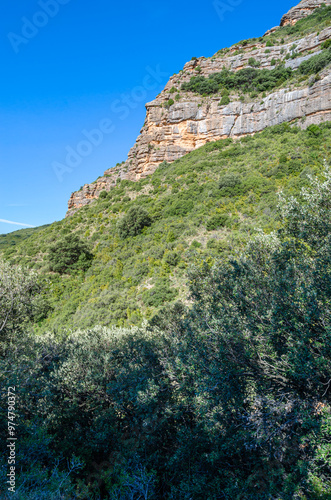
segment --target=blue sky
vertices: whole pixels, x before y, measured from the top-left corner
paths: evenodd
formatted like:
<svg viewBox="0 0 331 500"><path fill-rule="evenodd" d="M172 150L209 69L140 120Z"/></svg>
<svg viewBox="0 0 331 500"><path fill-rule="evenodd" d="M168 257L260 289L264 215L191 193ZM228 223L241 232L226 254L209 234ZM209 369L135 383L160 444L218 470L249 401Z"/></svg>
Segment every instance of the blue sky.
<svg viewBox="0 0 331 500"><path fill-rule="evenodd" d="M217 13L212 0L181 0L125 2L62 0L2 0L3 13L0 19L0 48L2 71L0 82L0 235L24 227L2 222L11 221L37 226L59 220L64 217L71 192L94 180L107 169L126 159L128 151L135 141L145 118L145 102L152 100L166 84L169 76L179 71L192 56L210 56L220 49L243 39L261 35L268 29L279 24L282 15L297 2L293 0L280 0L276 2L237 0L224 0L225 9L223 19ZM92 131L93 147L89 149L82 143ZM82 155L79 159L70 156L79 144Z"/></svg>

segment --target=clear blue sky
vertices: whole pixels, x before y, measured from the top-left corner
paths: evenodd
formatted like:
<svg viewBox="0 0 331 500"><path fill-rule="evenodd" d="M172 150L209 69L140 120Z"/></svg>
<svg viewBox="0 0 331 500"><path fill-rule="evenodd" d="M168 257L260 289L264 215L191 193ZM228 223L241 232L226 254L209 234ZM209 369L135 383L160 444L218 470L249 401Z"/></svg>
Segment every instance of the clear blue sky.
<svg viewBox="0 0 331 500"><path fill-rule="evenodd" d="M218 15L211 0L184 0L111 2L107 0L43 0L26 0L18 2L3 0L0 22L0 48L2 72L0 83L1 122L0 127L0 234L21 228L1 221L6 220L37 226L59 220L64 217L71 192L94 180L108 168L125 159L139 132L145 117L145 103L153 99L165 85L169 76L179 71L192 56L210 56L220 49L243 39L261 35L268 29L279 24L282 15L298 2L294 0L280 0L276 2L237 0L223 0L227 7L222 20ZM77 165L69 171L65 155L85 139L84 134L101 126L106 133L94 135L95 147L81 151L85 155ZM161 76L148 76L158 69Z"/></svg>

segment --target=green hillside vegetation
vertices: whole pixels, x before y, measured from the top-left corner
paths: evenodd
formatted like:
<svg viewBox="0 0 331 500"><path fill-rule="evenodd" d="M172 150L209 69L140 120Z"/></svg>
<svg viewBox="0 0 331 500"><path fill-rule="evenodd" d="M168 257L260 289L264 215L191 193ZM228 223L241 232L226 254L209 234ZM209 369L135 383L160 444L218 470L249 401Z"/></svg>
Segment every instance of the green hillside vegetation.
<svg viewBox="0 0 331 500"><path fill-rule="evenodd" d="M203 76L193 76L190 81L182 85L181 90L194 92L203 95L228 92L232 91L251 92L268 92L280 86L286 82L296 84L306 79L301 76L308 77L319 72L331 63L331 47L325 49L320 53L301 63L298 69L294 71L290 68L285 68L285 65L280 64L275 68L270 70L266 69L258 69L251 67L242 69L236 72L225 69L220 72L211 74L207 78Z"/></svg>
<svg viewBox="0 0 331 500"><path fill-rule="evenodd" d="M40 331L84 328L114 325L121 326L140 325L144 318L151 319L165 304L180 301L187 303L186 270L194 258L203 256L211 262L220 257L234 257L260 228L268 233L278 227L277 206L279 201L278 193L295 194L309 182L309 174L318 174L323 170L325 161L330 164L331 138L331 122L318 126L312 125L305 131L287 124L272 127L253 137L247 137L235 142L229 139L208 144L171 164L162 163L154 174L138 182L120 181L109 193L103 192L98 200L77 211L74 215L32 234L23 243L3 248L2 254L10 263L26 265L36 270L48 280L47 298L49 310L46 319L40 319L38 326ZM62 250L66 245L74 249L66 265L56 269L52 263L52 252L62 256ZM76 243L70 241L71 234L77 237Z"/></svg>
<svg viewBox="0 0 331 500"><path fill-rule="evenodd" d="M6 234L4 234L0 235L0 251L11 246L14 246L20 243L28 238L33 234L49 226L50 225L46 225L35 228L31 228L19 230Z"/></svg>
<svg viewBox="0 0 331 500"><path fill-rule="evenodd" d="M24 305L17 312L11 307L9 330L5 320L0 341L0 383L7 403L7 385L16 387L16 411L19 416L17 458L19 465L16 494L6 491L7 455L0 454L0 495L5 500L329 500L331 496L331 348L331 172L325 170L294 198L280 200L279 230L270 234L261 232L250 240L242 253L229 260L200 254L190 266L187 276L191 302L189 309L181 304L169 307L142 328L95 328L63 334L53 332L40 336L11 328L19 325L27 309L36 310L35 297L27 303L28 291L37 277L33 271L0 268L14 293L15 303ZM319 170L319 143L306 132L285 131L279 138L296 138L297 147L292 143L292 151L307 151L313 169ZM157 179L163 182L185 175L191 171L179 163L159 170ZM6 403L0 406L0 445L4 451L7 445L8 419ZM308 184L297 171L288 173L287 191L297 190L300 183ZM221 189L238 188L238 171L221 180ZM134 237L144 252L141 237L126 234L124 241L137 249ZM152 250L153 225L141 225ZM230 145L213 151L204 150L204 158L214 152L216 157L235 146ZM263 191L256 187L252 206L263 199ZM245 144L262 146L265 135ZM329 128L324 127L321 132L330 147ZM278 129L270 129L268 140L276 147L277 141L271 137ZM163 225L175 210L169 203ZM139 210L141 222L148 222L143 211ZM129 226L134 203L127 212ZM101 203L85 211L101 209ZM197 167L199 156L191 155ZM22 289L16 287L22 282L28 285ZM156 197L150 206L158 206ZM285 153L289 143L282 143Z"/></svg>
<svg viewBox="0 0 331 500"><path fill-rule="evenodd" d="M235 45L237 47L245 48L245 46L257 41L261 42L265 42L267 48L276 45L281 45L291 42L315 32L319 32L324 29L330 26L331 22L331 6L322 5L322 6L314 10L312 14L296 22L296 24L280 27L274 32L269 35L262 37L243 40ZM229 48L223 48L216 53L213 57L222 56L228 52Z"/></svg>
<svg viewBox="0 0 331 500"><path fill-rule="evenodd" d="M302 38L310 33L319 32L331 25L331 6L326 6L325 4L314 10L312 14L296 22L295 26L289 25L281 27L271 34L263 38L267 45L279 43L284 39Z"/></svg>

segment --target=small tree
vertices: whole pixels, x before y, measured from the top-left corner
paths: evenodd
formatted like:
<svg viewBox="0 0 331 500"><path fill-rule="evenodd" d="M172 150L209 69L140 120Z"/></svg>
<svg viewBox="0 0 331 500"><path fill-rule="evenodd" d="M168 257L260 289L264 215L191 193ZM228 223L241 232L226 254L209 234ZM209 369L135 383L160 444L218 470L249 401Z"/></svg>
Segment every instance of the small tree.
<svg viewBox="0 0 331 500"><path fill-rule="evenodd" d="M93 257L86 243L81 240L78 236L69 234L49 248L48 258L49 266L51 271L61 273L59 274L70 273L76 270L86 271L90 267Z"/></svg>
<svg viewBox="0 0 331 500"><path fill-rule="evenodd" d="M17 267L11 266L6 262L0 260L0 342L2 346L11 340L15 332L21 331L28 321L32 319L39 309L41 287L36 273L19 266Z"/></svg>
<svg viewBox="0 0 331 500"><path fill-rule="evenodd" d="M146 210L139 206L129 208L127 213L118 223L118 231L121 238L133 237L137 235L141 232L144 227L150 226L152 222L150 217Z"/></svg>

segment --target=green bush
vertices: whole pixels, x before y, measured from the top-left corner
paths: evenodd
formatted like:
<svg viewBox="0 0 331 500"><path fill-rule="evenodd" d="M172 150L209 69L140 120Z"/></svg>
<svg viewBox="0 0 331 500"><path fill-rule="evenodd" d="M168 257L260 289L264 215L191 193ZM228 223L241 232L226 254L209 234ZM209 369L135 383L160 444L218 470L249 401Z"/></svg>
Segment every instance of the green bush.
<svg viewBox="0 0 331 500"><path fill-rule="evenodd" d="M180 258L180 257L177 252L171 251L169 251L164 254L164 261L170 266L176 267L179 262Z"/></svg>
<svg viewBox="0 0 331 500"><path fill-rule="evenodd" d="M61 239L53 245L49 247L48 256L48 262L50 270L57 273L62 274L66 273L70 274L74 271L86 271L91 266L92 262L93 256L89 249L88 245L84 242L76 235L72 234L69 234Z"/></svg>
<svg viewBox="0 0 331 500"><path fill-rule="evenodd" d="M313 56L309 59L301 63L298 69L300 73L305 75L317 73L323 69L329 64L331 63L331 47L319 54L315 56Z"/></svg>
<svg viewBox="0 0 331 500"><path fill-rule="evenodd" d="M142 295L142 299L146 306L153 307L158 307L165 304L166 302L170 302L174 300L178 293L175 289L170 287L168 279L159 279L156 283L154 287L149 290L144 291Z"/></svg>
<svg viewBox="0 0 331 500"><path fill-rule="evenodd" d="M258 67L260 66L260 62L256 60L254 59L256 58L250 57L248 61L248 65L252 67Z"/></svg>
<svg viewBox="0 0 331 500"><path fill-rule="evenodd" d="M41 294L43 287L43 282L36 272L20 266L12 266L8 263L0 259L0 357L13 339L24 329L29 322L42 320L48 312L48 307Z"/></svg>
<svg viewBox="0 0 331 500"><path fill-rule="evenodd" d="M314 137L317 137L321 135L322 131L318 125L313 124L308 127L307 126L307 131L309 134L310 135Z"/></svg>
<svg viewBox="0 0 331 500"><path fill-rule="evenodd" d="M225 227L227 226L229 221L229 217L227 215L223 214L217 214L213 216L207 221L206 227L208 231L210 231L215 230L219 228Z"/></svg>
<svg viewBox="0 0 331 500"><path fill-rule="evenodd" d="M159 164L158 169L161 170L167 169L170 165L170 163L168 163L168 162L164 160L163 162Z"/></svg>
<svg viewBox="0 0 331 500"><path fill-rule="evenodd" d="M224 105L228 105L231 102L229 96L223 96L219 104L222 106Z"/></svg>
<svg viewBox="0 0 331 500"><path fill-rule="evenodd" d="M321 47L323 49L327 49L331 47L331 39L329 39L324 42L323 43Z"/></svg>
<svg viewBox="0 0 331 500"><path fill-rule="evenodd" d="M118 222L117 227L119 236L123 239L136 236L141 233L144 227L147 227L151 225L152 221L148 213L145 209L138 205L130 208L125 216Z"/></svg>
<svg viewBox="0 0 331 500"><path fill-rule="evenodd" d="M185 215L190 212L193 208L194 204L192 200L176 200L178 201L173 201L170 206L166 209L165 214L167 216L181 216Z"/></svg>
<svg viewBox="0 0 331 500"><path fill-rule="evenodd" d="M219 179L219 186L218 186L221 191L221 194L225 196L229 195L232 196L236 191L235 187L236 189L240 186L242 181L240 176L237 176L239 175L232 173L228 173L230 174L226 174Z"/></svg>
<svg viewBox="0 0 331 500"><path fill-rule="evenodd" d="M99 197L100 199L104 199L108 197L108 192L105 190L104 190L100 192Z"/></svg>
<svg viewBox="0 0 331 500"><path fill-rule="evenodd" d="M212 94L217 93L225 89L229 92L231 90L240 90L244 92L248 92L257 91L262 92L271 90L277 87L290 78L292 74L291 68L287 68L280 66L271 70L265 69L258 69L251 67L245 68L236 72L224 69L219 73L214 73L205 78L204 76L192 77L190 81L182 85L182 90L196 92L200 94Z"/></svg>

